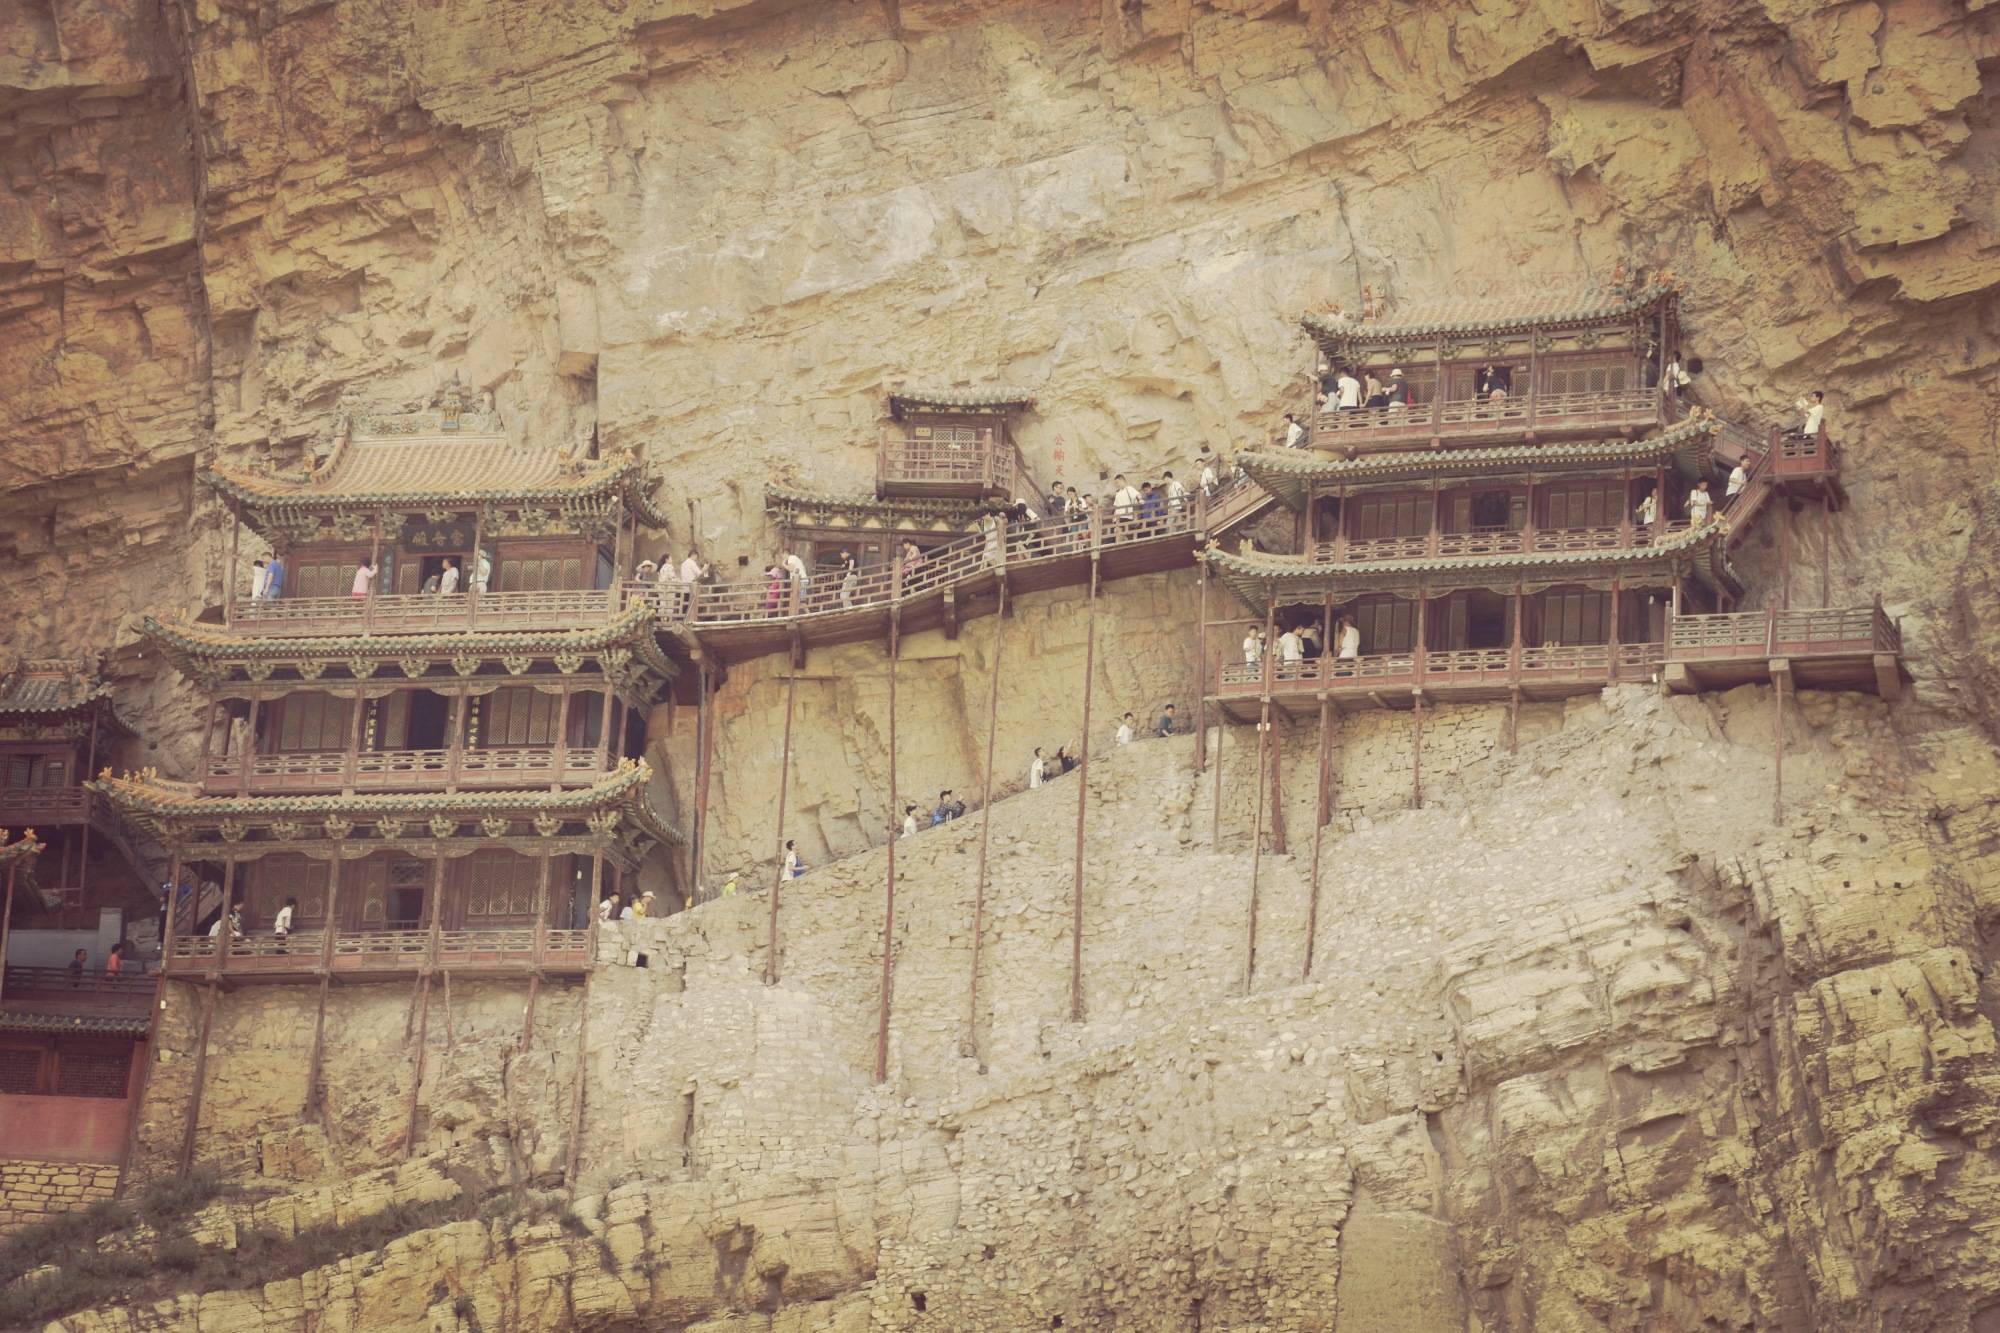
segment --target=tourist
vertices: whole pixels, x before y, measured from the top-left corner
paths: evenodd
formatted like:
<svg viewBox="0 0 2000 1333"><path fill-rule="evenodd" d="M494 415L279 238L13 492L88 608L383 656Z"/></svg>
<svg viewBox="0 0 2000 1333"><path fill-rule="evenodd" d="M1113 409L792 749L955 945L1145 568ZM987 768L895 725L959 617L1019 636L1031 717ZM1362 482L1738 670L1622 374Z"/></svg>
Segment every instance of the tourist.
<svg viewBox="0 0 2000 1333"><path fill-rule="evenodd" d="M1362 401L1362 386L1360 381L1355 378L1351 365L1343 364L1336 379L1336 402L1338 410L1358 410Z"/></svg>
<svg viewBox="0 0 2000 1333"><path fill-rule="evenodd" d="M1077 764L1077 759L1068 753L1066 745L1058 747L1054 761L1057 768L1057 775L1064 775L1073 770Z"/></svg>
<svg viewBox="0 0 2000 1333"><path fill-rule="evenodd" d="M1321 624L1315 620L1308 623L1298 631L1301 647L1305 656L1309 658L1319 656L1321 649L1320 639L1321 633Z"/></svg>
<svg viewBox="0 0 2000 1333"><path fill-rule="evenodd" d="M1113 498L1114 518L1123 523L1129 522L1135 517L1140 501L1140 494L1126 480L1121 473L1115 479L1116 487Z"/></svg>
<svg viewBox="0 0 2000 1333"><path fill-rule="evenodd" d="M914 803L907 803L904 808L904 816L902 824L902 834L906 837L913 836L918 832L917 807Z"/></svg>
<svg viewBox="0 0 2000 1333"><path fill-rule="evenodd" d="M1364 390L1364 405L1370 409L1388 407L1388 387L1370 370L1366 374Z"/></svg>
<svg viewBox="0 0 2000 1333"><path fill-rule="evenodd" d="M701 561L698 549L691 547L689 554L681 563L679 571L681 581L691 595L694 586L704 578L707 572L706 568Z"/></svg>
<svg viewBox="0 0 2000 1333"><path fill-rule="evenodd" d="M1047 764L1041 747L1036 747L1033 752L1033 758L1029 767L1028 778L1029 789L1037 789L1043 785L1047 771Z"/></svg>
<svg viewBox="0 0 2000 1333"><path fill-rule="evenodd" d="M1656 492L1649 490L1640 503L1637 509L1637 521L1640 527L1649 529L1655 524L1658 511Z"/></svg>
<svg viewBox="0 0 2000 1333"><path fill-rule="evenodd" d="M297 897L288 897L275 916L273 923L273 933L281 949L291 933L297 905Z"/></svg>
<svg viewBox="0 0 2000 1333"><path fill-rule="evenodd" d="M839 555L841 573L840 586L840 599L843 609L851 608L858 583L858 563L851 551L842 550Z"/></svg>
<svg viewBox="0 0 2000 1333"><path fill-rule="evenodd" d="M72 981L72 985L80 986L85 974L88 955L86 949L77 947L68 966L68 971Z"/></svg>
<svg viewBox="0 0 2000 1333"><path fill-rule="evenodd" d="M618 915L617 920L622 923L637 920L639 916L636 900L625 903Z"/></svg>
<svg viewBox="0 0 2000 1333"><path fill-rule="evenodd" d="M598 908L598 918L600 922L607 923L615 919L617 915L620 901L620 893L614 892L601 901Z"/></svg>
<svg viewBox="0 0 2000 1333"><path fill-rule="evenodd" d="M1731 470L1727 479L1724 501L1725 508L1730 506L1747 485L1748 471L1743 461L1739 460Z"/></svg>
<svg viewBox="0 0 2000 1333"><path fill-rule="evenodd" d="M1414 395L1405 382L1403 370L1393 367L1390 373L1389 394L1389 407L1404 407L1414 405Z"/></svg>
<svg viewBox="0 0 2000 1333"><path fill-rule="evenodd" d="M1791 433L1796 437L1808 439L1816 438L1821 432L1824 414L1824 392L1815 390L1809 396L1798 399L1794 405L1803 415L1802 425Z"/></svg>
<svg viewBox="0 0 2000 1333"><path fill-rule="evenodd" d="M810 573L803 559L795 550L784 554L783 563L791 581L795 609L805 604L810 584Z"/></svg>
<svg viewBox="0 0 2000 1333"><path fill-rule="evenodd" d="M1188 495L1185 486L1176 479L1170 470L1164 474L1164 484L1167 506L1177 514L1185 509Z"/></svg>
<svg viewBox="0 0 2000 1333"><path fill-rule="evenodd" d="M259 559L253 562L253 567L250 600L254 601L263 600L268 596L269 580L269 569L267 561Z"/></svg>
<svg viewBox="0 0 2000 1333"><path fill-rule="evenodd" d="M124 955L127 945L121 940L111 945L104 969L104 974L107 979L116 980L122 973L122 968Z"/></svg>
<svg viewBox="0 0 2000 1333"><path fill-rule="evenodd" d="M984 561L988 566L997 567L1002 563L1004 552L1004 541L1002 520L996 515L989 513L980 519L979 524L984 535L983 552Z"/></svg>
<svg viewBox="0 0 2000 1333"><path fill-rule="evenodd" d="M739 884L739 874L732 872L726 879L719 896L723 898L732 898L737 895Z"/></svg>
<svg viewBox="0 0 2000 1333"><path fill-rule="evenodd" d="M471 586L474 593L484 595L489 589L493 566L489 552L483 547L476 552ZM662 569L660 578L664 579L666 571Z"/></svg>
<svg viewBox="0 0 2000 1333"><path fill-rule="evenodd" d="M657 582L655 576L657 567L655 562L649 559L638 561L635 567L634 576L635 581L644 582Z"/></svg>
<svg viewBox="0 0 2000 1333"><path fill-rule="evenodd" d="M1171 702L1164 706L1163 711L1156 730L1156 735L1163 738L1177 734L1178 730L1175 707Z"/></svg>
<svg viewBox="0 0 2000 1333"><path fill-rule="evenodd" d="M1361 639L1360 633L1351 616L1343 615L1339 622L1337 658L1348 660L1359 659Z"/></svg>
<svg viewBox="0 0 2000 1333"><path fill-rule="evenodd" d="M648 890L641 894L635 908L635 917L640 918L649 917L656 895L654 891Z"/></svg>
<svg viewBox="0 0 2000 1333"><path fill-rule="evenodd" d="M457 557L446 556L444 560L444 567L440 577L439 596L451 596L459 592L461 576Z"/></svg>
<svg viewBox="0 0 2000 1333"><path fill-rule="evenodd" d="M1278 644L1281 664L1287 665L1301 662L1304 656L1302 644L1296 629L1288 627L1279 635Z"/></svg>
<svg viewBox="0 0 2000 1333"><path fill-rule="evenodd" d="M1264 647L1263 635L1260 628L1253 626L1247 631L1242 647L1245 664L1255 666L1261 663Z"/></svg>
<svg viewBox="0 0 2000 1333"><path fill-rule="evenodd" d="M378 572L376 564L373 560L365 558L359 562L352 583L351 596L358 599L365 598L369 595Z"/></svg>
<svg viewBox="0 0 2000 1333"><path fill-rule="evenodd" d="M1052 517L1061 515L1065 511L1067 500L1064 484L1058 480L1051 488L1047 498L1047 507Z"/></svg>
<svg viewBox="0 0 2000 1333"><path fill-rule="evenodd" d="M903 573L903 580L906 586L920 570L924 557L924 552L914 541L904 540L901 549L901 561Z"/></svg>
<svg viewBox="0 0 2000 1333"><path fill-rule="evenodd" d="M765 608L768 616L778 616L783 601L786 579L785 571L780 563L773 562L765 571L766 589Z"/></svg>
<svg viewBox="0 0 2000 1333"><path fill-rule="evenodd" d="M1115 743L1120 746L1129 745L1134 738L1135 730L1134 725L1135 719L1134 714L1128 711L1124 714L1121 722L1115 734Z"/></svg>
<svg viewBox="0 0 2000 1333"><path fill-rule="evenodd" d="M1691 525L1695 528L1700 528L1708 521L1713 502L1706 478L1696 482L1694 489L1687 496L1687 512Z"/></svg>
<svg viewBox="0 0 2000 1333"><path fill-rule="evenodd" d="M795 840L786 839L783 849L784 879L795 880L803 875L806 868L797 851Z"/></svg>
<svg viewBox="0 0 2000 1333"><path fill-rule="evenodd" d="M441 573L433 571L424 581L419 592L425 595L435 595L439 593L441 582Z"/></svg>
<svg viewBox="0 0 2000 1333"><path fill-rule="evenodd" d="M1200 489L1205 496L1211 499L1215 497L1219 484L1213 457L1204 459L1198 482Z"/></svg>
<svg viewBox="0 0 2000 1333"><path fill-rule="evenodd" d="M266 570L266 585L264 595L265 599L279 599L282 595L284 580L284 569L281 557L275 554L269 560Z"/></svg>
<svg viewBox="0 0 2000 1333"><path fill-rule="evenodd" d="M1296 448L1301 446L1306 437L1305 427L1297 421L1293 413L1287 413L1283 415L1286 423L1284 434L1284 446L1290 448Z"/></svg>
<svg viewBox="0 0 2000 1333"><path fill-rule="evenodd" d="M1138 518L1142 524L1155 524L1164 517L1166 509L1164 494L1149 481L1142 483L1142 496L1138 512Z"/></svg>

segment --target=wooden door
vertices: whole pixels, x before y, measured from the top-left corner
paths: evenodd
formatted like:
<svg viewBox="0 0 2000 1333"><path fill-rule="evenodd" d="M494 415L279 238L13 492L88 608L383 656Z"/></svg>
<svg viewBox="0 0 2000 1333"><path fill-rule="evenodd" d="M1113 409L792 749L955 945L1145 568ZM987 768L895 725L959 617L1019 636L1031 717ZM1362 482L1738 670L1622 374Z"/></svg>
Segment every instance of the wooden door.
<svg viewBox="0 0 2000 1333"><path fill-rule="evenodd" d="M1540 600L1540 637L1542 645L1553 644L1568 646L1604 644L1608 641L1608 592L1585 589L1551 589L1542 594Z"/></svg>
<svg viewBox="0 0 2000 1333"><path fill-rule="evenodd" d="M1359 540L1421 536L1427 534L1430 526L1431 497L1428 493L1363 496L1349 501L1347 508L1354 514L1348 534L1350 539Z"/></svg>
<svg viewBox="0 0 2000 1333"><path fill-rule="evenodd" d="M1360 652L1365 655L1409 652L1413 644L1415 623L1415 602L1385 595L1358 599L1351 611L1361 635Z"/></svg>

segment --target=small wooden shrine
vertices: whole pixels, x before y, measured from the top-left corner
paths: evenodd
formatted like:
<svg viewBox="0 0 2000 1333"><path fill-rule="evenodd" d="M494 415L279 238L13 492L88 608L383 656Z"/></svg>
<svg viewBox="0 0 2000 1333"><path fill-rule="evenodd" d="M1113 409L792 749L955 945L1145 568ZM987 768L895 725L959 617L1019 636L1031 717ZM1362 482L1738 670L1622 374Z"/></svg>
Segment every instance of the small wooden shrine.
<svg viewBox="0 0 2000 1333"><path fill-rule="evenodd" d="M945 498L1006 503L1034 489L1009 426L1014 417L1033 408L1035 398L1023 389L994 387L973 389L901 389L889 395L892 424L883 429L878 449L876 492L878 498Z"/></svg>

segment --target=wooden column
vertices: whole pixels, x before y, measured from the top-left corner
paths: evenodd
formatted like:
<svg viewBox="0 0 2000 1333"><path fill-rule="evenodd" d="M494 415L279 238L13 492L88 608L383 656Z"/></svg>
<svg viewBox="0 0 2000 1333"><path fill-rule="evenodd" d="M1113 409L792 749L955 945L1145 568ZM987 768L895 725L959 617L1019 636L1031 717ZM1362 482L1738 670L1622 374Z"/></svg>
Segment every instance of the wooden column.
<svg viewBox="0 0 2000 1333"><path fill-rule="evenodd" d="M323 918L318 994L312 1047L309 1060L307 1089L303 1115L309 1119L316 1117L321 1107L320 1087L322 1079L325 1021L338 911L338 898L342 863L337 844L329 866L328 891Z"/></svg>
<svg viewBox="0 0 2000 1333"><path fill-rule="evenodd" d="M79 867L77 887L81 905L87 892L89 871L89 854L91 827L90 809L95 796L85 789L85 812L79 842ZM92 707L86 760L82 778L87 781L94 775L99 719L103 705L101 701ZM4 950L0 948L0 959L4 959Z"/></svg>
<svg viewBox="0 0 2000 1333"><path fill-rule="evenodd" d="M358 780L358 756L363 728L364 718L369 702L363 695L361 687L358 683L351 698L351 711L349 733L345 756L343 788L346 795L354 794Z"/></svg>
<svg viewBox="0 0 2000 1333"><path fill-rule="evenodd" d="M610 765L610 756L616 753L612 745L612 732L614 691L608 677L604 680L600 720L600 740L597 750L596 770L602 774Z"/></svg>
<svg viewBox="0 0 2000 1333"><path fill-rule="evenodd" d="M1654 518L1651 528L1651 543L1656 546L1664 539L1667 520L1666 479L1666 468L1664 464L1656 466L1654 496Z"/></svg>
<svg viewBox="0 0 2000 1333"><path fill-rule="evenodd" d="M258 752L257 725L262 700L253 694L248 709L242 749L237 758L239 768L238 781L238 795L247 795L251 770L254 757Z"/></svg>
<svg viewBox="0 0 2000 1333"><path fill-rule="evenodd" d="M1338 511L1336 518L1334 540L1334 563L1345 563L1347 539L1346 530L1349 525L1347 507L1345 503L1346 489L1344 484L1337 488Z"/></svg>
<svg viewBox="0 0 2000 1333"><path fill-rule="evenodd" d="M461 772L462 760L466 739L466 715L468 703L468 695L462 689L451 697L447 739L447 792L456 792ZM607 682L607 699L611 696Z"/></svg>
<svg viewBox="0 0 2000 1333"><path fill-rule="evenodd" d="M1264 627L1265 632L1260 655L1261 694L1267 704L1273 690L1278 652L1275 627L1275 591L1267 595L1267 614ZM1261 782L1262 770L1260 764L1259 777Z"/></svg>
<svg viewBox="0 0 2000 1333"><path fill-rule="evenodd" d="M568 1197L574 1199L577 1185L585 1091L590 990L595 968L594 949L591 962L585 974L580 1001L576 1039L577 1059L572 1085L569 1132L565 1168L565 1186ZM595 889L601 880L601 852L597 858L600 864L593 874L593 899L597 898ZM591 930L595 932L595 909L593 905Z"/></svg>
<svg viewBox="0 0 2000 1333"><path fill-rule="evenodd" d="M524 1011L523 1028L518 1047L524 1052L530 1049L537 996L541 980L546 944L552 857L546 854L540 858L540 870L535 903L535 919L532 950L532 968Z"/></svg>
<svg viewBox="0 0 2000 1333"><path fill-rule="evenodd" d="M568 750L568 734L573 686L566 680L560 689L557 725L555 729L553 750L554 780L558 784L566 782Z"/></svg>
<svg viewBox="0 0 2000 1333"><path fill-rule="evenodd" d="M225 624L233 622L236 599L236 589L239 579L239 558L241 520L240 515L232 511L232 527L224 593L224 616Z"/></svg>
<svg viewBox="0 0 2000 1333"><path fill-rule="evenodd" d="M882 940L882 963L878 994L878 1024L874 1074L876 1083L887 1082L888 1048L892 1000L896 853L901 834L897 777L897 691L899 670L902 564L899 558L893 567L889 629L888 752L888 805L889 831Z"/></svg>
<svg viewBox="0 0 2000 1333"><path fill-rule="evenodd" d="M1270 727L1270 701L1268 695L1261 701L1259 718L1252 837L1252 862L1247 911L1245 969L1243 985L1246 992L1252 989L1254 981L1261 859L1266 742Z"/></svg>
<svg viewBox="0 0 2000 1333"><path fill-rule="evenodd" d="M426 1070L429 1001L441 930L441 904L445 872L445 858L440 847L435 858L428 905L428 941L417 984L418 1022L403 1155L406 1159L414 1153L421 1090Z"/></svg>
<svg viewBox="0 0 2000 1333"><path fill-rule="evenodd" d="M4 987L6 968L6 953L11 934L11 914L20 865L27 855L23 853L14 855L8 862L4 908L0 906L0 995L4 995Z"/></svg>
<svg viewBox="0 0 2000 1333"><path fill-rule="evenodd" d="M1536 546L1537 518L1535 500L1535 481L1532 475L1528 478L1525 487L1524 520L1522 551L1532 553ZM1532 428L1532 405L1530 411L1530 425Z"/></svg>
<svg viewBox="0 0 2000 1333"><path fill-rule="evenodd" d="M231 922L231 914L234 902L234 877L236 862L232 856L224 860L224 874L221 887L220 928L215 937L217 947L210 961L212 974L218 974L225 969L233 943L233 932Z"/></svg>
<svg viewBox="0 0 2000 1333"><path fill-rule="evenodd" d="M1084 668L1082 728L1076 820L1072 894L1072 939L1069 1018L1073 1022L1083 1021L1082 943L1084 875L1084 845L1091 735L1091 718L1094 677L1095 614L1100 572L1098 546L1093 544L1086 609L1086 658Z"/></svg>
<svg viewBox="0 0 2000 1333"><path fill-rule="evenodd" d="M1282 793L1282 734L1274 730L1271 737L1272 749L1271 782L1272 837L1274 855L1287 855Z"/></svg>
<svg viewBox="0 0 2000 1333"><path fill-rule="evenodd" d="M784 848L785 819L789 782L789 764L794 715L797 672L795 668L788 671L786 685L786 699L776 826L776 869L773 889L768 909L767 950L764 978L766 985L775 985L780 975L778 925L781 892L786 872Z"/></svg>
<svg viewBox="0 0 2000 1333"><path fill-rule="evenodd" d="M475 509L475 520L472 553L462 576L467 600L467 630L476 629L480 597L475 581L484 529L485 507L481 506ZM614 612L619 609L614 580L614 593L612 601Z"/></svg>
<svg viewBox="0 0 2000 1333"><path fill-rule="evenodd" d="M696 887L702 887L705 877L706 839L705 833L712 765L714 720L710 701L711 685L708 665L704 659L699 669L698 687L700 691L698 718L698 766L696 794L694 866Z"/></svg>
<svg viewBox="0 0 2000 1333"><path fill-rule="evenodd" d="M1414 703L1413 748L1413 807L1422 809L1421 752L1423 725L1424 697L1420 687L1413 691Z"/></svg>
<svg viewBox="0 0 2000 1333"><path fill-rule="evenodd" d="M170 853L170 870L168 880L167 908L161 938L161 952L160 971L163 976L169 969L172 959L172 947L179 915L180 884L182 869L180 849L176 843ZM4 948L0 948L0 960L4 960ZM198 897L195 905L198 910Z"/></svg>
<svg viewBox="0 0 2000 1333"><path fill-rule="evenodd" d="M1313 964L1321 877L1321 855L1324 829L1331 819L1331 701L1323 694L1320 699L1319 719L1318 790L1317 811L1314 826L1302 979L1310 979Z"/></svg>
<svg viewBox="0 0 2000 1333"><path fill-rule="evenodd" d="M1822 608L1830 608L1830 576L1832 507L1830 491L1823 488L1821 497L1822 529L1820 581L1820 604Z"/></svg>
<svg viewBox="0 0 2000 1333"><path fill-rule="evenodd" d="M1780 490L1776 495L1778 503L1777 543L1778 547L1780 578L1780 609L1790 610L1791 576L1789 551L1792 522L1789 498Z"/></svg>
<svg viewBox="0 0 2000 1333"><path fill-rule="evenodd" d="M1002 625L1006 612L1007 586L1003 577L998 586L998 605L994 619L994 641L992 659L989 665L989 691L984 785L982 791L981 832L973 914L967 1033L963 1048L967 1055L978 1058L978 988L983 939L983 909L988 880L988 865L991 825L995 802L993 783L997 721L997 698L1003 647Z"/></svg>
<svg viewBox="0 0 2000 1333"><path fill-rule="evenodd" d="M216 983L212 979L202 989L202 999L198 1030L197 1047L191 1094L185 1119L177 1173L185 1177L192 1168L198 1123L205 1082L206 1063L217 991Z"/></svg>
<svg viewBox="0 0 2000 1333"><path fill-rule="evenodd" d="M1790 680L1789 662L1780 658L1771 662L1770 666L1774 689L1774 788L1773 819L1778 825L1783 823L1783 768L1785 737L1785 699Z"/></svg>
<svg viewBox="0 0 2000 1333"><path fill-rule="evenodd" d="M1609 603L1608 661L1607 676L1609 683L1616 683L1619 679L1619 657L1620 641L1619 622L1621 579L1614 576L1610 590Z"/></svg>
<svg viewBox="0 0 2000 1333"><path fill-rule="evenodd" d="M381 551L383 531L383 513L378 509L374 516L370 563L375 572L375 577L371 579L364 607L364 633L372 633L374 627L377 601L381 582Z"/></svg>
<svg viewBox="0 0 2000 1333"><path fill-rule="evenodd" d="M1223 784L1222 778L1224 742L1228 720L1219 703L1218 708L1216 749L1213 766L1214 774L1212 809L1211 850L1219 850ZM1216 668L1216 679L1219 691L1222 675L1221 661L1218 656Z"/></svg>

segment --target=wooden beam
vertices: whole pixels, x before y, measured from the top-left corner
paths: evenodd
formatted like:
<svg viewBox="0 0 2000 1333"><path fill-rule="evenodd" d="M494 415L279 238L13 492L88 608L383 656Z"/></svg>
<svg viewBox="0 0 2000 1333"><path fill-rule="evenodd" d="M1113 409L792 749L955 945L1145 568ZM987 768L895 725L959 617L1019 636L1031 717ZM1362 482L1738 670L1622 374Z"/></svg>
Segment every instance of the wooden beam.
<svg viewBox="0 0 2000 1333"><path fill-rule="evenodd" d="M1769 668L1774 688L1774 794L1773 815L1774 823L1783 824L1783 770L1785 735L1785 697L1792 683L1789 659L1778 658L1770 661Z"/></svg>
<svg viewBox="0 0 2000 1333"><path fill-rule="evenodd" d="M309 1119L314 1118L321 1108L320 1087L322 1079L325 1019L339 906L339 893L342 863L337 850L329 865L328 893L322 923L321 955L319 965L319 983L313 1041L309 1062L307 1094L303 1115Z"/></svg>
<svg viewBox="0 0 2000 1333"><path fill-rule="evenodd" d="M1287 854L1282 794L1282 734L1274 729L1272 733L1271 795L1273 850L1278 856Z"/></svg>
<svg viewBox="0 0 2000 1333"><path fill-rule="evenodd" d="M1084 668L1082 722L1072 890L1071 961L1069 1016L1071 1022L1082 1022L1084 1009L1082 970L1082 948L1084 873L1084 843L1088 785L1094 668L1095 617L1100 571L1101 526L1094 533L1089 570L1086 609L1086 656ZM1100 511L1092 511L1093 526L1100 524Z"/></svg>
<svg viewBox="0 0 2000 1333"><path fill-rule="evenodd" d="M565 1169L565 1186L569 1198L574 1199L577 1187L587 1068L589 1003L594 960L585 975L580 1000L576 1039L577 1060L573 1078ZM593 905L592 917L594 922L595 910Z"/></svg>
<svg viewBox="0 0 2000 1333"><path fill-rule="evenodd" d="M192 1088L185 1120L178 1169L179 1174L185 1176L192 1168L199 1116L205 1081L206 1065L218 985L212 978L203 989L197 1049Z"/></svg>
<svg viewBox="0 0 2000 1333"><path fill-rule="evenodd" d="M1878 695L1887 701L1901 698L1903 690L1897 655L1892 653L1875 653L1872 658Z"/></svg>
<svg viewBox="0 0 2000 1333"><path fill-rule="evenodd" d="M1264 797L1264 779L1267 736L1270 730L1270 701L1268 696L1262 701L1259 720L1252 835L1252 865L1247 909L1245 969L1243 985L1246 993L1253 989L1256 960L1256 940L1259 898Z"/></svg>
<svg viewBox="0 0 2000 1333"><path fill-rule="evenodd" d="M1413 808L1422 809L1421 753L1423 726L1424 696L1421 687L1412 690L1414 703L1413 746Z"/></svg>
<svg viewBox="0 0 2000 1333"><path fill-rule="evenodd" d="M1007 588L1003 575L998 588L999 606L994 625L992 658L989 664L989 691L984 785L982 790L981 831L973 915L969 981L967 1034L961 1050L967 1055L978 1059L978 987L983 938L983 909L987 886L991 827L995 801L993 783L997 718L997 698L1003 646L1002 621L1006 612Z"/></svg>
<svg viewBox="0 0 2000 1333"><path fill-rule="evenodd" d="M768 912L766 958L764 980L766 985L775 985L779 978L779 913L781 893L786 871L785 840L785 821L789 782L789 765L795 706L797 671L787 675L785 720L783 733L776 827L776 864L773 887Z"/></svg>
<svg viewBox="0 0 2000 1333"><path fill-rule="evenodd" d="M1195 662L1195 739L1193 750L1193 769L1196 775L1202 774L1206 759L1206 675L1208 655L1208 562L1197 549L1196 558L1198 570L1198 632ZM1197 506L1205 504L1205 493L1197 486Z"/></svg>
<svg viewBox="0 0 2000 1333"><path fill-rule="evenodd" d="M1307 918L1306 922L1302 979L1310 979L1313 966L1321 879L1321 853L1324 830L1331 817L1332 793L1331 780L1331 705L1326 696L1321 695L1319 715L1318 800L1313 836Z"/></svg>
<svg viewBox="0 0 2000 1333"><path fill-rule="evenodd" d="M878 994L878 1020L874 1075L877 1084L887 1081L893 981L894 920L897 844L901 836L901 822L898 816L897 756L898 686L900 643L900 560L896 567L889 628L888 753L888 834L885 903L882 933L882 963Z"/></svg>

